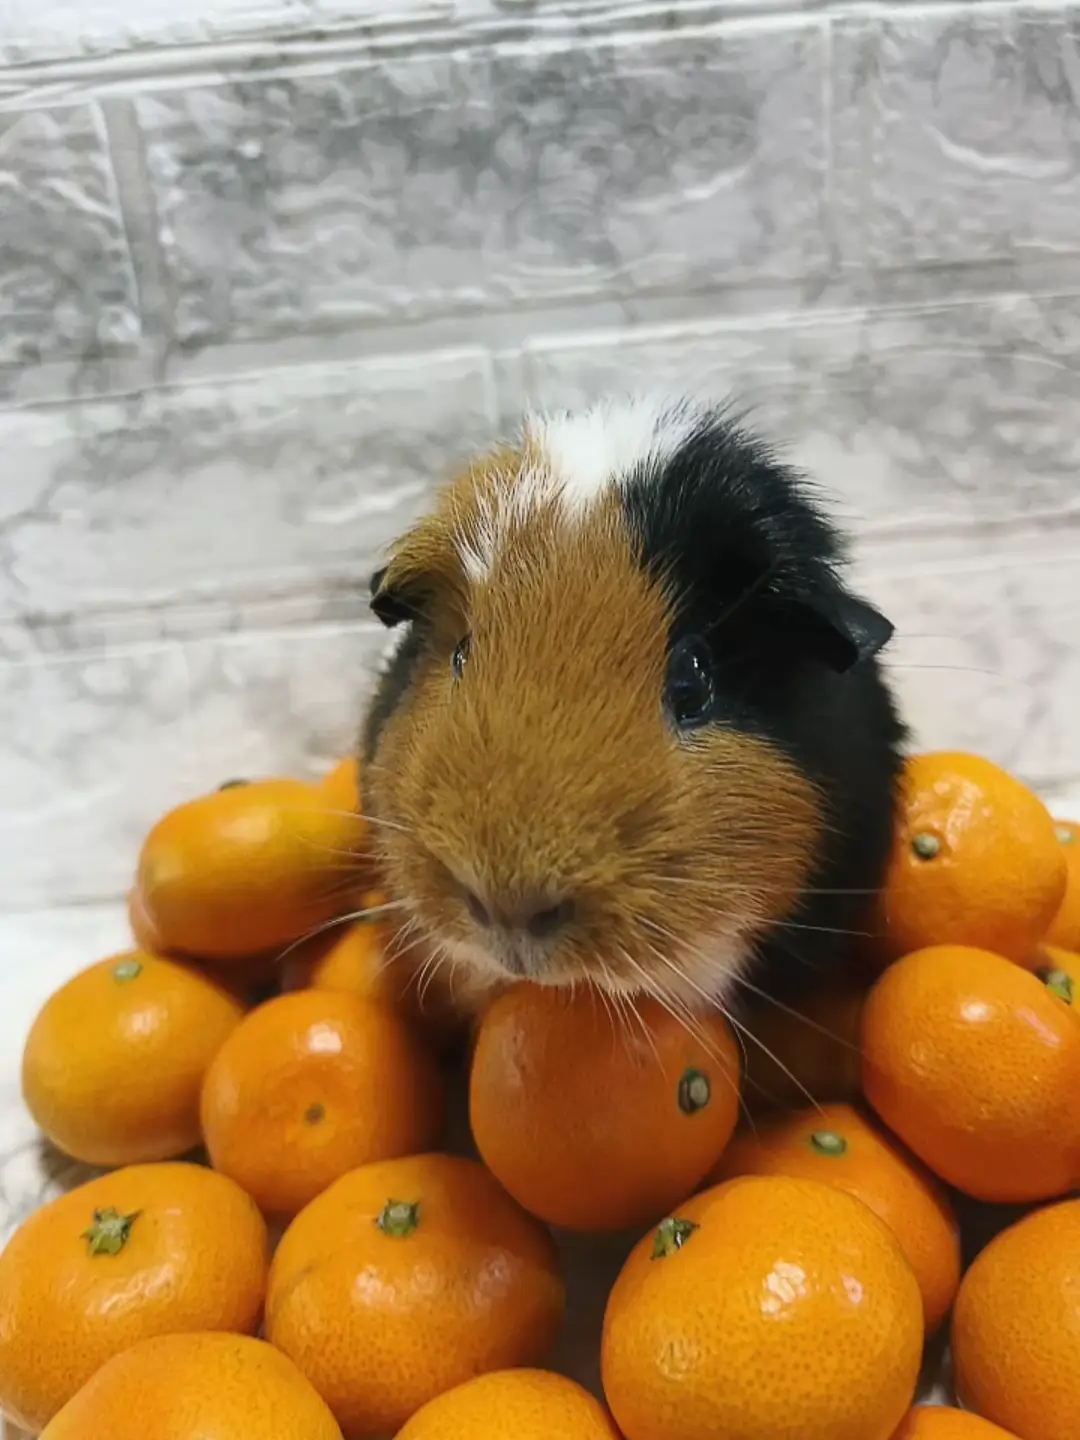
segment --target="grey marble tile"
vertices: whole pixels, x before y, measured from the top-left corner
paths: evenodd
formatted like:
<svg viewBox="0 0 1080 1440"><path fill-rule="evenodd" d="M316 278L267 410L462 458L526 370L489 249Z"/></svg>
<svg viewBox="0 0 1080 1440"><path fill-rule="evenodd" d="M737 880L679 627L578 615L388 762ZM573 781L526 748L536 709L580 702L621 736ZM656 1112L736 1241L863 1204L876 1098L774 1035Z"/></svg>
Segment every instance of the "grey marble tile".
<svg viewBox="0 0 1080 1440"><path fill-rule="evenodd" d="M1068 8L902 8L885 16L840 22L836 34L834 99L835 185L838 230L848 262L876 267L980 261L1013 261L1076 253L1080 247L1080 10Z"/></svg>
<svg viewBox="0 0 1080 1440"><path fill-rule="evenodd" d="M965 564L945 562L890 568L880 553L860 556L856 569L865 591L898 626L890 666L905 713L921 746L938 749L963 749L986 755L1038 788L1050 789L1064 779L1080 776L1080 734L1076 722L1076 698L1080 693L1080 585L1080 542L1068 553L1056 553L1050 533L1019 548L996 547Z"/></svg>
<svg viewBox="0 0 1080 1440"><path fill-rule="evenodd" d="M184 643L117 647L100 653L45 657L0 666L0 909L28 909L69 901L89 902L123 895L129 885L142 837L164 810L233 776L319 773L352 747L385 633L373 622L364 625L253 632Z"/></svg>
<svg viewBox="0 0 1080 1440"><path fill-rule="evenodd" d="M181 7L172 0L142 0L137 6L111 0L79 0L76 5L57 0L4 0L0 45L0 62L14 64L80 57L99 61L137 49L172 46L222 44L246 37L257 40L310 28L322 17L320 0L230 0L226 6Z"/></svg>
<svg viewBox="0 0 1080 1440"><path fill-rule="evenodd" d="M93 105L0 113L0 358L0 365L32 365L44 360L88 358L134 346L139 334L135 282L100 113Z"/></svg>
<svg viewBox="0 0 1080 1440"><path fill-rule="evenodd" d="M139 97L164 246L176 282L178 335L188 343L419 316L679 286L718 285L747 277L802 276L826 264L823 224L823 30L794 23L790 28L717 30L621 43L591 39L572 48L489 49L389 60L377 67L240 82Z"/></svg>
<svg viewBox="0 0 1080 1440"><path fill-rule="evenodd" d="M6 479L0 490L0 617L83 617L95 611L194 601L212 597L257 598L268 592L365 585L375 558L423 502L430 486L476 445L490 440L494 424L491 379L485 356L461 353L352 366L276 370L228 382L150 392L130 400L0 416Z"/></svg>
<svg viewBox="0 0 1080 1440"><path fill-rule="evenodd" d="M603 337L550 337L501 362L503 402L510 411L527 401L575 405L596 394L650 384L730 399L758 428L783 447L819 481L845 523L867 536L946 536L1008 525L1019 519L1080 517L1080 296L1052 296L998 299L900 312L789 316L683 331L623 331Z"/></svg>

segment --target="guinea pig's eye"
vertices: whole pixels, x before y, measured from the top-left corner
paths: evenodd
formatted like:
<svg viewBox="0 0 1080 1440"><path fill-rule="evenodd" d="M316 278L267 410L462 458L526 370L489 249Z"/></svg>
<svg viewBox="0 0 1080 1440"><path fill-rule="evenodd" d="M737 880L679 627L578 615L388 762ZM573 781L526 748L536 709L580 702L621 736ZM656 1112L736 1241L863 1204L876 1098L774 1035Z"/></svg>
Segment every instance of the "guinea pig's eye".
<svg viewBox="0 0 1080 1440"><path fill-rule="evenodd" d="M665 693L665 703L675 725L682 730L690 730L708 724L714 717L716 701L711 652L703 638L691 636L679 641L672 651L669 659Z"/></svg>
<svg viewBox="0 0 1080 1440"><path fill-rule="evenodd" d="M456 679L460 679L468 660L471 646L471 637L467 635L462 638L454 649L451 661L452 672Z"/></svg>

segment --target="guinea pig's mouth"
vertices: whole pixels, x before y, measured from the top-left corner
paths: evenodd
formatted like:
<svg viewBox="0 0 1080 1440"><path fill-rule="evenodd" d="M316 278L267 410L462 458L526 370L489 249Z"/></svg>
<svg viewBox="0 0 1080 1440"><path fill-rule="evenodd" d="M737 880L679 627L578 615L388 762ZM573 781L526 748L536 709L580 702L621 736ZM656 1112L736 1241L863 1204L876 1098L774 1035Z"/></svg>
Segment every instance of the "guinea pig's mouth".
<svg viewBox="0 0 1080 1440"><path fill-rule="evenodd" d="M503 983L521 981L562 988L585 982L619 997L649 996L696 1013L728 1003L754 955L754 938L740 927L719 925L711 934L692 943L674 936L650 938L648 923L628 927L619 938L591 938L587 929L579 935L540 940L518 930L466 929L453 938L444 935L443 946L450 960Z"/></svg>
<svg viewBox="0 0 1080 1440"><path fill-rule="evenodd" d="M503 931L449 941L448 948L452 959L488 973L502 981L526 980L539 985L567 985L581 976L580 965L576 966L569 956L560 953L561 948L513 931Z"/></svg>

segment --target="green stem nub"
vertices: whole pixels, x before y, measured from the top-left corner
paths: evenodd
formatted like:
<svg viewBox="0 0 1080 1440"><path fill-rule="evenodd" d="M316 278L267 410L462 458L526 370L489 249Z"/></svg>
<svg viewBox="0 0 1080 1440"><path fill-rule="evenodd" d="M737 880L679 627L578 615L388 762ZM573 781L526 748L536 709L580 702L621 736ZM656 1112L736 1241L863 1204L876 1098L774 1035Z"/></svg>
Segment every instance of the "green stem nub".
<svg viewBox="0 0 1080 1440"><path fill-rule="evenodd" d="M377 1226L383 1233L391 1238L406 1238L413 1234L418 1227L420 1207L419 1202L407 1202L396 1200L389 1200L375 1222Z"/></svg>
<svg viewBox="0 0 1080 1440"><path fill-rule="evenodd" d="M911 846L917 857L923 860L932 860L940 854L942 847L941 842L935 835L921 831L912 837Z"/></svg>
<svg viewBox="0 0 1080 1440"><path fill-rule="evenodd" d="M844 1155L848 1149L847 1141L840 1135L833 1131L823 1130L812 1133L809 1139L810 1146L818 1154L832 1158L838 1158Z"/></svg>
<svg viewBox="0 0 1080 1440"><path fill-rule="evenodd" d="M120 962L113 967L112 974L113 979L119 983L127 983L137 978L142 972L143 967L141 962L133 958L129 958Z"/></svg>
<svg viewBox="0 0 1080 1440"><path fill-rule="evenodd" d="M239 778L233 778L220 783L217 788L219 792L231 789L244 787L250 783L247 779Z"/></svg>
<svg viewBox="0 0 1080 1440"><path fill-rule="evenodd" d="M1063 826L1058 826L1055 831L1058 842L1063 845L1071 845L1075 843L1076 837L1073 831Z"/></svg>
<svg viewBox="0 0 1080 1440"><path fill-rule="evenodd" d="M655 1232L652 1253L652 1260L668 1258L682 1248L699 1227L696 1223L680 1218L672 1217L662 1221Z"/></svg>
<svg viewBox="0 0 1080 1440"><path fill-rule="evenodd" d="M680 1110L687 1115L693 1115L707 1107L711 1099L711 1082L705 1073L695 1068L688 1068L681 1077L678 1088L678 1102Z"/></svg>
<svg viewBox="0 0 1080 1440"><path fill-rule="evenodd" d="M1072 977L1066 972L1060 969L1052 968L1044 968L1037 972L1038 976L1052 993L1070 1006L1074 1004L1075 994L1075 986Z"/></svg>
<svg viewBox="0 0 1080 1440"><path fill-rule="evenodd" d="M90 1256L102 1255L115 1256L122 1251L128 1240L132 1227L140 1212L135 1212L124 1215L112 1207L102 1210L95 1210L92 1224L81 1236L88 1241Z"/></svg>

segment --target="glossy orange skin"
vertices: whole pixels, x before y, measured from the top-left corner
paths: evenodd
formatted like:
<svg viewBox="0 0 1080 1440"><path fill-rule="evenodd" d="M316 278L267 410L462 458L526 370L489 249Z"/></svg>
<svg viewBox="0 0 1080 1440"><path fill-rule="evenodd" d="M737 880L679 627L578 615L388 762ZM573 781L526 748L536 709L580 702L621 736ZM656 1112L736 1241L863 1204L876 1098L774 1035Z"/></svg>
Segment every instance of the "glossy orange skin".
<svg viewBox="0 0 1080 1440"><path fill-rule="evenodd" d="M862 1201L893 1231L920 1285L927 1333L935 1331L952 1305L960 1279L961 1259L958 1223L943 1189L888 1133L847 1104L841 1103L801 1112L758 1126L756 1132L737 1135L725 1153L714 1175L717 1182L745 1175L776 1175L815 1180L838 1187ZM839 1137L845 1147L842 1154L814 1145L814 1136Z"/></svg>
<svg viewBox="0 0 1080 1440"><path fill-rule="evenodd" d="M146 1339L107 1362L47 1426L40 1440L194 1440L341 1440L341 1432L328 1408L288 1358L261 1340L235 1334L199 1333Z"/></svg>
<svg viewBox="0 0 1080 1440"><path fill-rule="evenodd" d="M516 1200L547 1223L578 1231L601 1232L641 1226L658 1219L696 1187L720 1157L738 1119L739 1054L726 1023L719 1014L699 1018L700 1038L651 999L634 1001L642 1025L613 1018L595 992L520 984L494 1001L483 1016L475 1040L470 1079L471 1129L482 1159ZM707 1105L688 1114L680 1107L680 1083L689 1070L708 1077L711 1093Z"/></svg>
<svg viewBox="0 0 1080 1440"><path fill-rule="evenodd" d="M698 1195L678 1208L678 1217L698 1226L675 1252L654 1259L654 1233L647 1234L631 1253L609 1297L603 1328L602 1373L605 1396L625 1440L775 1440L780 1435L806 1440L888 1440L913 1400L922 1351L923 1314L919 1288L892 1232L858 1199L821 1182L774 1177L744 1177Z"/></svg>
<svg viewBox="0 0 1080 1440"><path fill-rule="evenodd" d="M187 1331L220 1330L251 1333L259 1326L269 1262L267 1228L252 1200L230 1181L199 1165L168 1163L124 1168L79 1187L38 1210L25 1221L0 1256L0 1408L18 1424L36 1434L107 1360L145 1337ZM111 1209L135 1218L119 1254L92 1254L85 1233L98 1212Z"/></svg>
<svg viewBox="0 0 1080 1440"><path fill-rule="evenodd" d="M846 978L819 990L813 990L790 1011L763 1002L745 1018L749 1035L745 1038L743 1096L747 1109L754 1115L816 1103L853 1100L861 1094L861 1068L859 1045L862 1011L871 981L869 976L858 979Z"/></svg>
<svg viewBox="0 0 1080 1440"><path fill-rule="evenodd" d="M521 1369L496 1372L478 1377L429 1402L398 1433L396 1440L467 1440L500 1440L507 1436L517 1440L621 1440L608 1414L597 1400L575 1382L548 1371Z"/></svg>
<svg viewBox="0 0 1080 1440"><path fill-rule="evenodd" d="M342 1178L304 1210L287 1230L273 1261L267 1305L266 1336L292 1358L332 1408L347 1440L360 1440L394 1431L430 1400L480 1373L542 1362L554 1341L563 1315L564 1289L551 1236L508 1197L481 1165L458 1157L426 1155L365 1166ZM408 1236L385 1235L375 1222L392 1199L418 1205L418 1224Z"/></svg>
<svg viewBox="0 0 1080 1440"><path fill-rule="evenodd" d="M340 992L309 990L280 996L253 1010L218 1052L207 1073L202 1094L202 1130L212 1165L241 1185L267 1215L290 1219L339 1177L361 1164L427 1150L440 1139L444 1114L443 1088L436 1062L406 1023L385 1004Z"/></svg>
<svg viewBox="0 0 1080 1440"><path fill-rule="evenodd" d="M191 966L135 950L106 959L81 972L52 995L34 1020L25 1045L22 1063L22 1091L29 1110L42 1131L64 1152L85 1163L111 1166L176 1158L200 1144L199 1099L203 1077L216 1052L244 1017L242 1001Z"/></svg>
<svg viewBox="0 0 1080 1440"><path fill-rule="evenodd" d="M994 1238L971 1265L960 1287L951 1332L957 1392L962 1404L1025 1440L1075 1440L1080 1433L1080 1382L1075 1359L1080 1350L1080 1307L1075 1299L1080 1291L1080 1200L1071 1200L1033 1212Z"/></svg>
<svg viewBox="0 0 1080 1440"><path fill-rule="evenodd" d="M444 1000L443 992L425 984L417 955L397 939L401 921L391 912L387 919L365 919L327 933L293 952L282 966L282 988L287 991L306 988L342 991L387 1003L432 1041L440 1046L459 1026L458 1017ZM386 898L373 891L362 899L376 909Z"/></svg>
<svg viewBox="0 0 1080 1440"><path fill-rule="evenodd" d="M1067 1192L1080 1173L1080 1016L1031 973L992 953L960 946L938 946L917 952L889 967L871 993L863 1017L863 1073L866 1098L889 1128L939 1177L975 1199L1004 1203L1046 1200Z"/></svg>
<svg viewBox="0 0 1080 1440"><path fill-rule="evenodd" d="M320 780L320 787L332 806L350 813L359 814L362 804L362 798L360 784L360 770L358 757L354 755L346 757L333 766Z"/></svg>
<svg viewBox="0 0 1080 1440"><path fill-rule="evenodd" d="M158 956L168 956L196 966L247 1006L265 997L265 987L275 981L279 966L279 951L212 961L202 957L192 957L168 948L146 914L138 889L132 889L127 896L128 924L137 948Z"/></svg>
<svg viewBox="0 0 1080 1440"><path fill-rule="evenodd" d="M363 880L364 829L356 818L333 808L320 788L290 779L260 781L219 790L179 806L157 823L144 842L137 871L138 902L145 918L165 948L209 960L243 958L289 945L352 906L351 886Z"/></svg>
<svg viewBox="0 0 1080 1440"><path fill-rule="evenodd" d="M1054 820L1055 830L1066 862L1067 876L1065 896L1046 933L1045 941L1071 951L1080 950L1080 824L1070 821Z"/></svg>
<svg viewBox="0 0 1080 1440"><path fill-rule="evenodd" d="M127 901L127 913L129 926L136 948L151 954L166 954L166 947L160 935L148 916L140 894L136 887L128 892Z"/></svg>
<svg viewBox="0 0 1080 1440"><path fill-rule="evenodd" d="M394 927L381 919L363 919L331 928L291 951L282 959L281 984L284 991L311 988L342 991L397 1007L403 987L399 971L387 954ZM369 894L362 897L361 908L366 909L368 900L375 901L375 896Z"/></svg>
<svg viewBox="0 0 1080 1440"><path fill-rule="evenodd" d="M881 907L889 952L896 957L932 945L954 944L985 948L1024 965L1046 933L1066 892L1066 861L1048 810L1033 792L989 761L957 751L914 756L905 766L904 791ZM936 855L925 859L916 850L920 836L940 847Z"/></svg>
<svg viewBox="0 0 1080 1440"><path fill-rule="evenodd" d="M935 1406L922 1406L913 1408L892 1440L1019 1440L1010 1433L974 1415L954 1408Z"/></svg>

